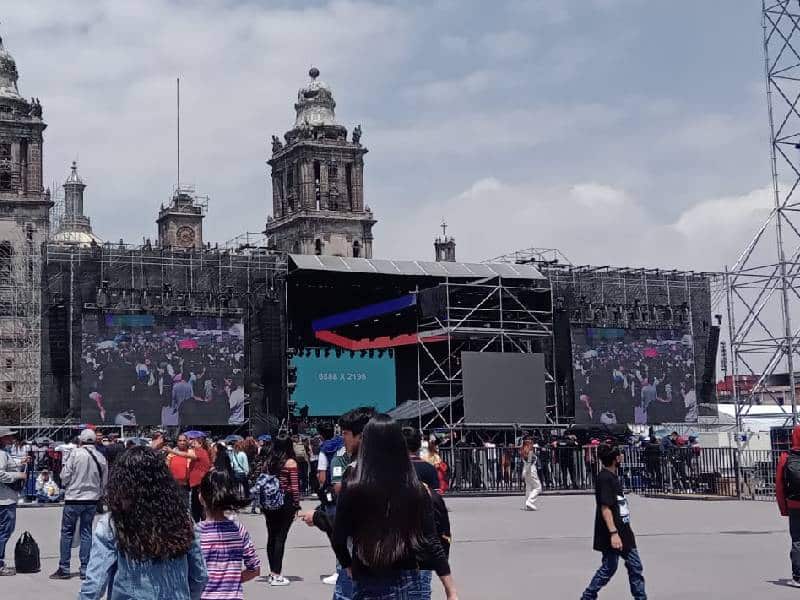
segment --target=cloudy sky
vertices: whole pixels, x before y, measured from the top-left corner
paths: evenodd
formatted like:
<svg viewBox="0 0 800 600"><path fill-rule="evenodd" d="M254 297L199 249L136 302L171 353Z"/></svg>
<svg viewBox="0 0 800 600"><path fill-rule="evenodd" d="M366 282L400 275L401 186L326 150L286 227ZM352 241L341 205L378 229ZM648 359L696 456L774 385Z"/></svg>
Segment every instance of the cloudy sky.
<svg viewBox="0 0 800 600"><path fill-rule="evenodd" d="M271 205L266 162L271 134L283 134L293 123L293 101L312 64L336 93L338 119L349 128L361 122L366 147L365 199L377 216L375 256L428 259L442 216L450 223L461 260L481 260L527 246L557 247L575 263L721 269L749 239L770 206L767 115L764 94L759 2L611 0L379 0L371 1L195 0L74 0L30 0L5 11L0 30L21 71L20 93L41 98L46 122L46 181L62 182L74 157L88 186L86 206L100 237L135 242L155 235L154 217L175 183L175 77L182 77L183 122L183 179L211 198L205 238L220 242L262 228Z"/></svg>

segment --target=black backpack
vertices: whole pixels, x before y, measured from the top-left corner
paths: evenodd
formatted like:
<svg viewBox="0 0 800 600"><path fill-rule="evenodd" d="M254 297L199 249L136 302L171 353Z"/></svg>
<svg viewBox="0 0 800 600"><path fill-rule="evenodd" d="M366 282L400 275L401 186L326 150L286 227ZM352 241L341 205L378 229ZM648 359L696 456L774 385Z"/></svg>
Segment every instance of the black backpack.
<svg viewBox="0 0 800 600"><path fill-rule="evenodd" d="M784 470L784 484L787 498L793 500L800 500L800 451L791 450L789 454Z"/></svg>
<svg viewBox="0 0 800 600"><path fill-rule="evenodd" d="M41 570L39 546L29 532L25 531L17 542L15 548L15 553L14 557L16 570L19 573L36 573Z"/></svg>
<svg viewBox="0 0 800 600"><path fill-rule="evenodd" d="M452 537L450 521L447 507L442 496L434 490L430 490L430 494L433 506L434 517L437 533L446 556L449 558Z"/></svg>

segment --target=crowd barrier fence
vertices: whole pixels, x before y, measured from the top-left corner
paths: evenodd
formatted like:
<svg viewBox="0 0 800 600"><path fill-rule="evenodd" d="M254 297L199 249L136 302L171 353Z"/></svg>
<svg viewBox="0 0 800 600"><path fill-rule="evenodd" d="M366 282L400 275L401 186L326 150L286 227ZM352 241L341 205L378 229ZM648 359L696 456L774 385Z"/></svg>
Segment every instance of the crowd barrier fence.
<svg viewBox="0 0 800 600"><path fill-rule="evenodd" d="M769 450L740 450L736 448L675 448L664 451L645 446L621 446L624 456L620 474L626 491L643 494L686 496L706 496L773 501L775 497L775 470L781 452ZM461 447L440 449L440 455L446 466L447 495L511 495L524 493L523 462L520 447ZM595 475L602 467L597 456L597 447L545 447L535 448L537 471L543 492L590 493L594 490ZM59 453L37 450L29 453L32 459L28 475L33 479L44 469L50 470L59 486L61 461ZM313 475L308 472L309 488L313 488Z"/></svg>
<svg viewBox="0 0 800 600"><path fill-rule="evenodd" d="M620 474L626 491L636 493L658 495L707 496L735 498L746 500L775 500L775 471L780 453L769 450L740 450L736 448L704 448L682 447L665 450L646 446L621 446L624 456ZM499 495L524 493L523 460L518 447L459 447L440 449L441 458L448 466L449 495ZM602 467L597 456L597 447L552 447L536 448L537 472L544 492L590 492L594 490L595 475Z"/></svg>

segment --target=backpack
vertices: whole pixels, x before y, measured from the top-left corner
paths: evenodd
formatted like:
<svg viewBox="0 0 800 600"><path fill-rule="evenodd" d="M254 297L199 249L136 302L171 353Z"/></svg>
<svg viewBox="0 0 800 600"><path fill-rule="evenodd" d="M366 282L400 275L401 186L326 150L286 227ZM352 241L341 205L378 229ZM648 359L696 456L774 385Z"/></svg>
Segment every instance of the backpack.
<svg viewBox="0 0 800 600"><path fill-rule="evenodd" d="M430 498L432 503L435 526L437 535L446 556L449 557L452 538L450 521L447 508L443 498L438 492L430 489L425 483L422 484ZM431 565L427 551L423 551L420 569L426 569Z"/></svg>
<svg viewBox="0 0 800 600"><path fill-rule="evenodd" d="M284 506L285 495L280 486L280 481L276 476L265 473L262 473L251 490L251 495L257 498L261 508L269 511L278 510Z"/></svg>
<svg viewBox="0 0 800 600"><path fill-rule="evenodd" d="M448 511L443 497L437 491L429 490L433 506L434 518L437 534L446 555L449 559L451 541L452 537L450 521Z"/></svg>
<svg viewBox="0 0 800 600"><path fill-rule="evenodd" d="M791 500L800 500L800 452L790 451L788 457L784 470L784 484L787 498Z"/></svg>
<svg viewBox="0 0 800 600"><path fill-rule="evenodd" d="M39 546L35 541L32 535L26 530L16 543L14 557L16 569L18 573L36 573L41 570Z"/></svg>

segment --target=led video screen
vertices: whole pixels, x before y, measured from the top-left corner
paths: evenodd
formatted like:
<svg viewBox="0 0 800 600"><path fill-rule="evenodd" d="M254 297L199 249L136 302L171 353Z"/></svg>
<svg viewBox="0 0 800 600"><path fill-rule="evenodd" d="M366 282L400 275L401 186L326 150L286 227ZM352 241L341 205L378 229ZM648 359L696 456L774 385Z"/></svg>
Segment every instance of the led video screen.
<svg viewBox="0 0 800 600"><path fill-rule="evenodd" d="M575 422L581 424L652 424L678 422L696 422L698 417L693 344L692 336L683 330L660 330L601 328L572 328L573 370L575 394Z"/></svg>
<svg viewBox="0 0 800 600"><path fill-rule="evenodd" d="M96 315L86 314L83 321L81 356L81 401L82 421L99 424L184 426L193 425L242 424L245 420L246 399L244 384L244 327L241 319L220 317L193 317L141 314L114 314Z"/></svg>
<svg viewBox="0 0 800 600"><path fill-rule="evenodd" d="M383 413L396 407L396 379L394 351L340 351L338 357L335 350L314 348L306 350L292 359L294 365L297 369L297 383L292 399L300 410L307 406L309 416L338 416L358 406L372 406Z"/></svg>
<svg viewBox="0 0 800 600"><path fill-rule="evenodd" d="M462 352L461 356L463 372L464 414L466 424L545 424L545 402L546 398L545 379L545 362L543 354L487 352Z"/></svg>

